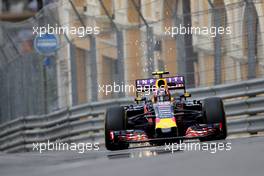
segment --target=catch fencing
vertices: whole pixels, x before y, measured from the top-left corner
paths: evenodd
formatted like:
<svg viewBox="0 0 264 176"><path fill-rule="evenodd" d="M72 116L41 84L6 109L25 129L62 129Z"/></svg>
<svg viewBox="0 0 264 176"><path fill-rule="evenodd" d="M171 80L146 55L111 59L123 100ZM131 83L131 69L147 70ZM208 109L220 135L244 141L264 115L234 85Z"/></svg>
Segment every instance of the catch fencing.
<svg viewBox="0 0 264 176"><path fill-rule="evenodd" d="M13 120L20 117L39 116L52 113L66 108L103 100L125 97L127 94L120 92L107 95L97 91L99 86L115 83L129 85L133 84L135 79L152 77L151 72L157 70L170 71L171 75L185 75L186 87L191 88L223 84L256 78L263 78L264 72L264 23L262 10L264 1L255 0L249 1L206 1L202 0L188 1L183 0L175 1L162 0L140 1L133 0L121 1L55 0L50 4L44 7L33 17L22 22L14 23L0 21L0 124ZM55 34L59 41L58 50L51 56L45 56L38 53L34 47L35 34L33 28L48 28L48 26L58 29L57 27L66 27L66 29L79 29L100 27L100 34L86 34L79 30L79 35L69 32ZM165 29L178 29L182 26L188 27L188 23L196 29L206 29L212 32L200 32L189 34L168 35ZM216 34L215 27L221 27L225 29L231 27L233 34Z"/></svg>

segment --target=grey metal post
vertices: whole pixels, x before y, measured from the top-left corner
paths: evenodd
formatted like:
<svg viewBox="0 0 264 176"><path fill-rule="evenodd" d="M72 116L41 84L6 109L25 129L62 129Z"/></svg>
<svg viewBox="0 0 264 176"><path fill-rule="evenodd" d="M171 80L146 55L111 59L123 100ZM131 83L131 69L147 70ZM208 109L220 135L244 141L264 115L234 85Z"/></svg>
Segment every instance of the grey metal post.
<svg viewBox="0 0 264 176"><path fill-rule="evenodd" d="M90 47L89 56L90 60L91 80L91 101L97 101L98 99L98 87L97 70L97 66L96 49L96 38L93 36L91 36L90 39Z"/></svg>
<svg viewBox="0 0 264 176"><path fill-rule="evenodd" d="M146 27L147 37L147 59L148 65L147 63L148 69L148 76L151 77L152 75L153 70L154 72L154 44L153 40L154 42L153 33L153 28L148 26Z"/></svg>
<svg viewBox="0 0 264 176"><path fill-rule="evenodd" d="M247 18L247 28L248 42L247 40L248 46L248 79L251 79L256 77L256 37L257 25L254 23L257 23L257 21L255 18L255 17L257 13L253 3L251 2L247 2L246 5L246 9L245 7L246 12L245 14Z"/></svg>
<svg viewBox="0 0 264 176"><path fill-rule="evenodd" d="M76 62L76 58L75 54L76 56L75 49L76 49L74 45L72 44L70 44L70 56L71 72L71 77L72 93L72 103L73 105L77 105L78 104L77 87L77 77Z"/></svg>
<svg viewBox="0 0 264 176"><path fill-rule="evenodd" d="M119 30L112 17L108 11L102 0L98 0L105 13L110 21L110 22L116 33L117 51L117 74L115 74L115 79L119 84L124 83L125 72L124 71L124 46L123 32ZM119 96L125 96L125 92L120 91L119 94Z"/></svg>
<svg viewBox="0 0 264 176"><path fill-rule="evenodd" d="M125 83L124 82L125 73L124 70L124 45L123 32L118 30L116 30L116 34L117 50L117 73L119 74L115 75L118 77L114 80L117 80L119 84ZM119 94L119 96L125 96L125 92L120 91Z"/></svg>
<svg viewBox="0 0 264 176"><path fill-rule="evenodd" d="M214 41L214 50L215 54L214 57L214 78L215 84L221 84L221 80L222 76L221 77L222 60L222 41L221 36L217 31L216 34ZM213 7L213 15L214 25L217 29L221 26L221 22L223 17L222 16L221 9L217 9Z"/></svg>
<svg viewBox="0 0 264 176"><path fill-rule="evenodd" d="M98 97L98 86L97 71L96 46L96 40L94 36L89 35L91 49L90 50L91 62L91 66L93 67L91 70L91 76L93 80L94 78L95 83L92 83L92 101L97 101ZM85 23L75 6L72 0L69 0L70 3L74 11L82 25L82 26L86 27ZM111 19L107 10L106 9L106 8L101 0L99 0L100 4L102 5L104 10L109 18ZM74 105L75 100L77 104L78 100L76 101L77 96L76 98L73 98L73 103ZM71 65L75 67L76 70L76 65ZM113 23L112 19L111 22ZM73 82L72 83L73 85ZM73 92L73 89L72 90ZM77 89L76 90L77 92Z"/></svg>
<svg viewBox="0 0 264 176"><path fill-rule="evenodd" d="M47 86L48 88L47 77L47 69L45 65L43 63L42 69L43 67L43 75L44 85L43 83L44 89L43 87L44 91L44 97L43 95L44 99L44 114L47 114L48 112L48 94L47 90L48 92Z"/></svg>
<svg viewBox="0 0 264 176"><path fill-rule="evenodd" d="M147 39L147 72L149 77L151 77L154 69L154 47L153 28L149 26L148 22L147 21L144 17L142 13L141 12L141 7L133 0L131 1L134 7L138 13L138 14L140 18L144 23L146 27Z"/></svg>
<svg viewBox="0 0 264 176"><path fill-rule="evenodd" d="M196 59L196 55L194 53L192 43L192 34L188 33L184 35L180 34L176 35L176 44L178 65L177 69L179 74L181 74L185 76L186 86L187 88L194 87L194 66L193 64ZM176 5L175 22L175 27L176 25L179 29L181 25L187 28L191 27L192 21L191 23L190 6L190 0L180 0L182 1L177 1ZM177 13L180 7L182 10L182 14ZM178 7L179 4L183 5L182 6Z"/></svg>

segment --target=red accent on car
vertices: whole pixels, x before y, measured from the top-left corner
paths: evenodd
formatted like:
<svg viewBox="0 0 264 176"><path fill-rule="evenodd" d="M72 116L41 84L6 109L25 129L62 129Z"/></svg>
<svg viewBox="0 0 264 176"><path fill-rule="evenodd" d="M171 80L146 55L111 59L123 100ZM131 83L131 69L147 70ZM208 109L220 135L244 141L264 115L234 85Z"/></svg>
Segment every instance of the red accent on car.
<svg viewBox="0 0 264 176"><path fill-rule="evenodd" d="M156 118L156 123L159 123L160 122L160 118Z"/></svg>
<svg viewBox="0 0 264 176"><path fill-rule="evenodd" d="M112 131L109 132L110 136L110 140L112 140L113 142L114 138L114 132Z"/></svg>
<svg viewBox="0 0 264 176"><path fill-rule="evenodd" d="M126 140L128 141L132 139L133 138L133 134L130 132L126 132Z"/></svg>
<svg viewBox="0 0 264 176"><path fill-rule="evenodd" d="M222 122L221 123L220 121L219 128L222 132L222 128L223 126Z"/></svg>
<svg viewBox="0 0 264 176"><path fill-rule="evenodd" d="M216 130L215 128L203 127L196 126L193 126L189 127L186 131L186 132L185 136L190 137L196 137L199 136L197 137L201 136L200 137L213 134L217 131Z"/></svg>

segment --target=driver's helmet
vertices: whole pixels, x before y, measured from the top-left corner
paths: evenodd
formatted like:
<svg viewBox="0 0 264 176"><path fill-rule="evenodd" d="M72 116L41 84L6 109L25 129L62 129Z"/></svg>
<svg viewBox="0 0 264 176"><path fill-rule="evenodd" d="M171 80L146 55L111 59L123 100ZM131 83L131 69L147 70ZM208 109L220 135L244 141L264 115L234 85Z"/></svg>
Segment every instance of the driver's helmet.
<svg viewBox="0 0 264 176"><path fill-rule="evenodd" d="M162 102L169 101L171 100L171 96L168 90L169 89L158 89L154 95L154 101L157 102Z"/></svg>

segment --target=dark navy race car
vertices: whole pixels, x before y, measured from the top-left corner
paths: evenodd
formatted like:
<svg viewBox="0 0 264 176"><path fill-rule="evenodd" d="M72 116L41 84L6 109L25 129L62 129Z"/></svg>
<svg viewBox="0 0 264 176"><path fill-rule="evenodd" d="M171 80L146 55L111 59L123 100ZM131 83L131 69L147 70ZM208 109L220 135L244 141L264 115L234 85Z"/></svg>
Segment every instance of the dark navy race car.
<svg viewBox="0 0 264 176"><path fill-rule="evenodd" d="M227 135L226 120L222 98L215 97L207 98L203 100L189 100L190 94L186 92L184 78L183 76L163 77L164 74L170 74L167 72L154 72L153 75L157 78L144 79L136 80L137 96L135 100L135 103L128 106L111 107L107 109L105 120L105 145L108 150L116 150L127 149L130 143L135 143L148 142L153 145L160 145L169 142L179 142L180 140L191 139L200 139L201 141L225 139Z"/></svg>

